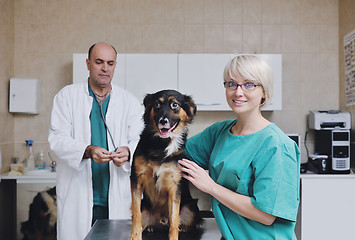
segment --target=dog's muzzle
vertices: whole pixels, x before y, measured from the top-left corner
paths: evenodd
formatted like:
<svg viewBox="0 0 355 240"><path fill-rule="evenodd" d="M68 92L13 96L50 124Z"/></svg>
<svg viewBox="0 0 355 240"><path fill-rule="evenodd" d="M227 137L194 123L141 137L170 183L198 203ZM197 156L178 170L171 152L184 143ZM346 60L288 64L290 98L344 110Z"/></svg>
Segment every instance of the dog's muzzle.
<svg viewBox="0 0 355 240"><path fill-rule="evenodd" d="M170 136L172 132L176 127L178 125L179 121L177 121L172 127L169 120L170 119L164 118L160 118L159 120L158 127L160 135L160 137L165 138L171 137Z"/></svg>

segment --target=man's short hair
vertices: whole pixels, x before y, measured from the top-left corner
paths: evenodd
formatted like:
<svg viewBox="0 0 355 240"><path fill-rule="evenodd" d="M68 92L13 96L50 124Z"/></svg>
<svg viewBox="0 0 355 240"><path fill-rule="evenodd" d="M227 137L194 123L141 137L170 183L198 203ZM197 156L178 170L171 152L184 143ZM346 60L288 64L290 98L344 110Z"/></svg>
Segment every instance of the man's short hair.
<svg viewBox="0 0 355 240"><path fill-rule="evenodd" d="M88 54L88 59L90 59L92 50L96 44L97 43L93 44L89 49ZM114 50L116 55L117 55L117 52L115 48L113 47L115 46L110 45L113 49Z"/></svg>

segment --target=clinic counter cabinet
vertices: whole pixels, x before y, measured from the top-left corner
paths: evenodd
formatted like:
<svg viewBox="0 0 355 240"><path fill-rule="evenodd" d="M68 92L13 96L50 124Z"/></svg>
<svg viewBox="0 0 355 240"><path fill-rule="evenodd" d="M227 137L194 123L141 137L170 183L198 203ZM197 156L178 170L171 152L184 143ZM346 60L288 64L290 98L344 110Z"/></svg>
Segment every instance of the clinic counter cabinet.
<svg viewBox="0 0 355 240"><path fill-rule="evenodd" d="M9 176L8 173L2 174L1 177L0 181L7 180L15 180L17 184L20 184L25 183L23 184L30 183L56 183L56 174L54 171L52 174L52 172L48 174L30 175L13 176Z"/></svg>
<svg viewBox="0 0 355 240"><path fill-rule="evenodd" d="M17 222L17 185L20 184L56 184L56 173L52 173L35 175L9 176L7 172L0 175L0 239L17 239L17 228L16 230Z"/></svg>
<svg viewBox="0 0 355 240"><path fill-rule="evenodd" d="M296 230L297 240L312 240L316 239L329 240L339 239L344 240L351 240L355 239L355 230L354 232L355 223L354 219L355 215L355 174L317 174L307 173L301 175L300 179L301 183L300 194L300 205L297 219Z"/></svg>
<svg viewBox="0 0 355 240"><path fill-rule="evenodd" d="M114 220L102 219L96 221L88 234L84 240L129 240L132 226L130 219L124 220ZM218 240L222 237L214 218L205 218L203 226L200 231L196 231L190 234L184 233L179 233L179 239L184 240ZM168 231L164 232L158 232L143 234L143 240L164 240L168 239Z"/></svg>

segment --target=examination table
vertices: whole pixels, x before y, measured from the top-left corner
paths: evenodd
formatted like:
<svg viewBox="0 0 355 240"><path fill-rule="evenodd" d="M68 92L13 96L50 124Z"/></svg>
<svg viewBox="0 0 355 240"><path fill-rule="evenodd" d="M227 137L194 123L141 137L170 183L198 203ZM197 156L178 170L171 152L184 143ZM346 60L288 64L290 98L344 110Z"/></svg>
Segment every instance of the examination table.
<svg viewBox="0 0 355 240"><path fill-rule="evenodd" d="M129 240L131 231L132 224L130 219L124 220L114 220L102 219L96 221L88 234L84 240ZM191 234L183 233L179 233L179 239L184 240L221 240L221 234L216 223L214 218L205 218L202 229ZM143 233L143 240L168 240L168 233L166 230L165 232Z"/></svg>

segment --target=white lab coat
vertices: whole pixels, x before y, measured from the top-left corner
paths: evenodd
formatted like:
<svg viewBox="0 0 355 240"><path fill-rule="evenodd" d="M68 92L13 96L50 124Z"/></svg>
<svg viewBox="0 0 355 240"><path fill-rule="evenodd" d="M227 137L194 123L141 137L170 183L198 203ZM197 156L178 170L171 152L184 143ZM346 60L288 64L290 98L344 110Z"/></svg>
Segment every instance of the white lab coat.
<svg viewBox="0 0 355 240"><path fill-rule="evenodd" d="M48 141L52 150L58 158L57 169L57 195L58 217L57 225L58 235L58 240L83 240L91 228L93 201L91 159L82 159L85 150L91 141L90 121L89 117L91 112L93 98L89 96L88 83L73 84L65 87L54 97ZM143 107L133 95L118 86L113 85L106 115L106 122L117 146L128 146L132 156L138 143L143 124L142 116L143 112ZM130 176L131 159L121 167L116 167L111 161L109 165L110 175L109 196L108 200L109 206L109 219L127 219L131 218L130 206L131 202L129 174ZM109 151L115 150L108 133L108 139Z"/></svg>

